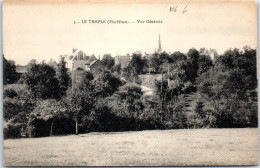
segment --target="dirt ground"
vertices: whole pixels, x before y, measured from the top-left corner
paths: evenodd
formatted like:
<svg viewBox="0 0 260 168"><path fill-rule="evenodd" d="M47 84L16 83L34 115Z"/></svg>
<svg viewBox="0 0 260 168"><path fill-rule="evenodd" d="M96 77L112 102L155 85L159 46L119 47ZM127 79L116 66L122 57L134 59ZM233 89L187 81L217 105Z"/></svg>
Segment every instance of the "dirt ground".
<svg viewBox="0 0 260 168"><path fill-rule="evenodd" d="M159 130L131 132L97 133L91 133L87 134L51 137L26 139L14 139L4 140L4 165L7 166L178 166L217 165L254 165L258 164L258 128L246 128L244 129L193 129L171 130Z"/></svg>

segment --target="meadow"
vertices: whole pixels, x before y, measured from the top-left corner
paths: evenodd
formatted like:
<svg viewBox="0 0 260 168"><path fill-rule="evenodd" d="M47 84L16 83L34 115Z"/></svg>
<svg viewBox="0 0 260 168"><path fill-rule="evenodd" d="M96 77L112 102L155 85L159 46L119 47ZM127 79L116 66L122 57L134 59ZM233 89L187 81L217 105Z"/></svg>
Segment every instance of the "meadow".
<svg viewBox="0 0 260 168"><path fill-rule="evenodd" d="M4 140L4 165L7 166L172 166L223 165L254 165L258 164L258 128L243 128L241 129L187 129L165 130L134 131L130 132L119 132L99 133L95 132L91 133L75 135L46 137L38 138L10 139Z"/></svg>

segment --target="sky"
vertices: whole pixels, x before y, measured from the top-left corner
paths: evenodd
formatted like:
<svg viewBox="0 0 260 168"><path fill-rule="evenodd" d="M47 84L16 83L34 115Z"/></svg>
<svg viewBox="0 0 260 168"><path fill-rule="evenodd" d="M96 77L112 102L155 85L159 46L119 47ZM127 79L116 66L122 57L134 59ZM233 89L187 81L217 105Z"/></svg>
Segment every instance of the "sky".
<svg viewBox="0 0 260 168"><path fill-rule="evenodd" d="M256 49L257 45L257 7L255 2L235 1L194 1L186 0L172 1L168 0L162 1L155 1L134 3L130 1L124 3L116 1L104 1L104 3L76 1L75 2L62 0L50 1L38 1L26 0L19 2L15 0L10 0L3 3L3 54L9 60L14 60L17 64L24 65L28 63L31 59L35 59L39 62L43 60L47 61L51 59L58 61L60 55L71 55L73 48L80 49L88 55L94 54L101 57L105 54L110 54L113 56L130 54L136 51L140 51L143 53L153 53L158 47L158 39L160 34L162 50L168 52L180 51L186 53L189 49L194 47L199 50L201 48L216 49L219 54L230 48L237 48L241 49L246 45ZM108 24L108 20L115 20L128 21L128 24ZM105 23L89 23L89 20L105 20ZM156 21L160 21L163 23L146 23L147 20ZM145 21L145 23L138 23L137 20ZM87 23L82 23L82 20L87 20ZM74 22L81 22L74 24Z"/></svg>

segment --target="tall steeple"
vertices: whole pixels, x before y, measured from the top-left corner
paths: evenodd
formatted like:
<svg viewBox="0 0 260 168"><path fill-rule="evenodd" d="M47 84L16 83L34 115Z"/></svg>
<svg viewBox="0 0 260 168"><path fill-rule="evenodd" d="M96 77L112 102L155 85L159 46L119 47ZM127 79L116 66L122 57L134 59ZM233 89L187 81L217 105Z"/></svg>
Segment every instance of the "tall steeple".
<svg viewBox="0 0 260 168"><path fill-rule="evenodd" d="M161 53L162 50L161 47L160 34L159 35L159 47L157 51L159 53Z"/></svg>

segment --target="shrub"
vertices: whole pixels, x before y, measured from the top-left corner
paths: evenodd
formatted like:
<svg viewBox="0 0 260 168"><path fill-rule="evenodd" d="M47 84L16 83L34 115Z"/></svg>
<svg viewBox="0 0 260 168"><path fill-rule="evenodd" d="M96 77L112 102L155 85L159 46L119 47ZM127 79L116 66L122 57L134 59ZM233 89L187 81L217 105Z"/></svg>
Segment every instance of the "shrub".
<svg viewBox="0 0 260 168"><path fill-rule="evenodd" d="M5 97L13 98L17 96L17 93L14 89L10 88L6 88L8 89L4 89L3 96L4 94L4 98Z"/></svg>
<svg viewBox="0 0 260 168"><path fill-rule="evenodd" d="M6 125L5 125L3 130L4 138L4 139L11 138L19 138L23 136L23 129L25 128L23 124L18 122L14 119L12 119L8 121Z"/></svg>

